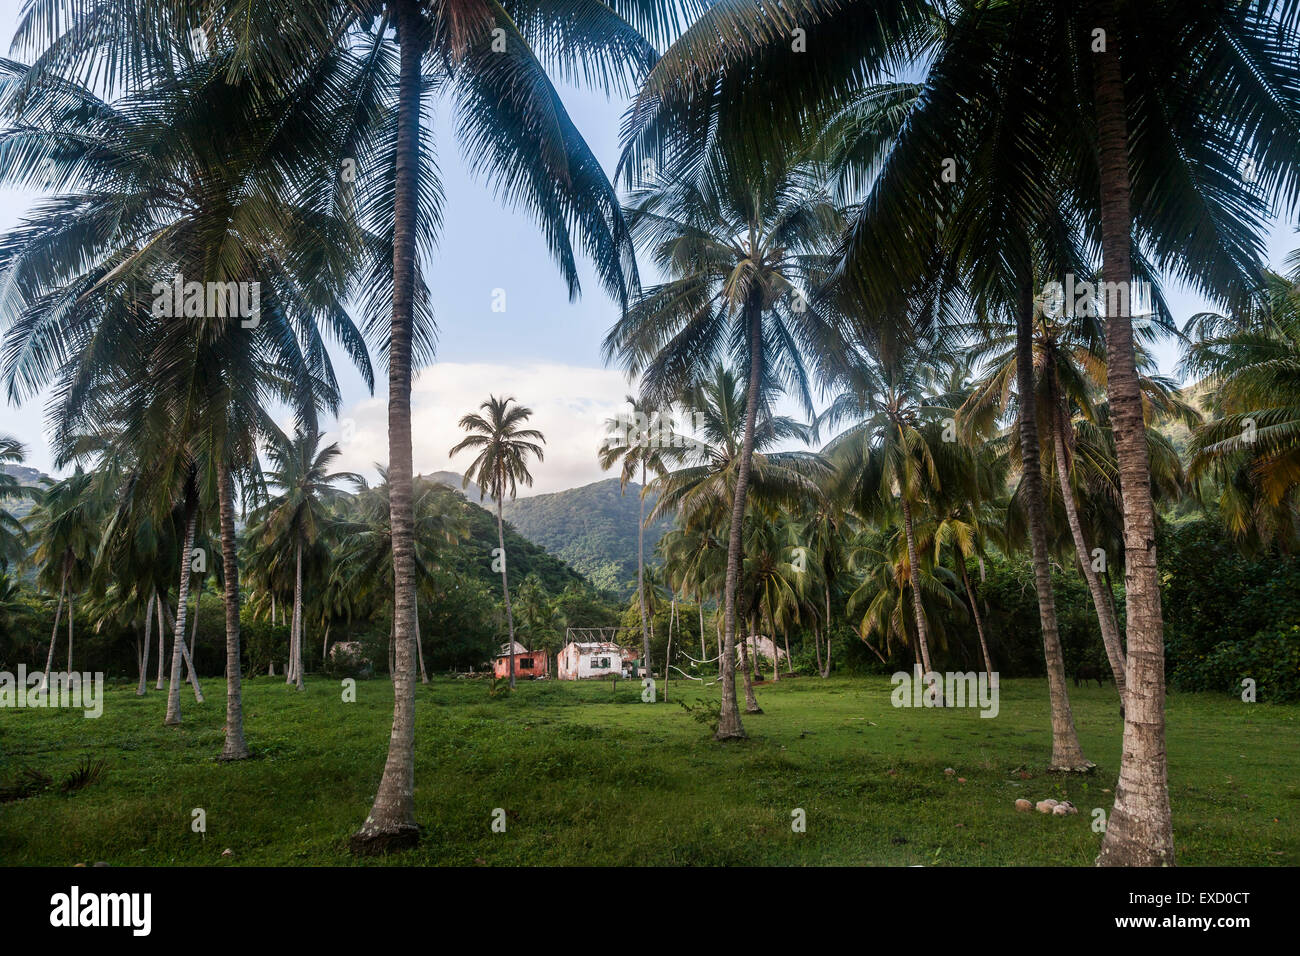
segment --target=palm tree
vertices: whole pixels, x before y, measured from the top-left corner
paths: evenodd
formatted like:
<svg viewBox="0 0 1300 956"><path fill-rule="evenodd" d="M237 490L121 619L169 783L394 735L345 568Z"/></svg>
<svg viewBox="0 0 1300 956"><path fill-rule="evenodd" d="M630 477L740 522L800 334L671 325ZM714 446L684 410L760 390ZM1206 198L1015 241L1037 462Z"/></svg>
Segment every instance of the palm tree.
<svg viewBox="0 0 1300 956"><path fill-rule="evenodd" d="M290 656L285 680L303 690L302 642L303 632L303 550L310 552L329 531L332 522L329 505L343 493L334 487L340 481L358 481L360 477L349 472L330 473L330 466L342 453L336 443L321 448L321 435L314 431L298 431L291 437L273 434L267 446L270 467L265 473L266 485L277 492L254 514L258 525L248 533L263 549L293 556L294 577Z"/></svg>
<svg viewBox="0 0 1300 956"><path fill-rule="evenodd" d="M646 521L645 499L648 492L647 475L652 471L656 477L665 475L668 460L682 443L676 435L671 417L632 396L626 396L631 413L607 420L605 438L597 454L602 470L608 470L621 460L620 489L623 493L629 483L640 470L638 541L638 597L640 609L643 659L647 675L652 676L651 653L647 606L645 595L644 530Z"/></svg>
<svg viewBox="0 0 1300 956"><path fill-rule="evenodd" d="M1273 273L1259 298L1235 315L1201 314L1187 324L1191 345L1183 361L1184 370L1203 377L1212 390L1210 404L1218 415L1192 433L1190 477L1214 476L1218 481L1220 510L1234 535L1260 547L1274 538L1291 547L1297 539L1296 506L1300 475L1300 322L1300 292L1291 280Z"/></svg>
<svg viewBox="0 0 1300 956"><path fill-rule="evenodd" d="M55 644L63 605L67 603L67 671L72 673L74 625L74 596L87 586L95 559L106 509L104 491L95 472L85 471L78 466L72 475L60 480L43 479L44 490L30 517L31 533L38 543L32 559L37 568L37 583L49 592L58 594L54 624L44 675L44 683L47 687L53 665Z"/></svg>
<svg viewBox="0 0 1300 956"><path fill-rule="evenodd" d="M20 519L13 515L5 506L9 498L36 497L38 493L37 489L27 488L21 485L16 478L4 471L0 471L0 572L6 570L11 562L21 561L26 555L29 541L27 530ZM0 464L21 464L26 454L25 446L16 439L0 433Z"/></svg>
<svg viewBox="0 0 1300 956"><path fill-rule="evenodd" d="M1107 319L1107 386L1113 411L1124 504L1130 685L1139 689L1127 715L1122 776L1100 863L1153 864L1173 862L1163 731L1163 643L1152 503L1128 296L1122 294L1145 269L1133 247L1135 236L1162 262L1210 294L1238 302L1252 287L1269 193L1295 201L1300 190L1300 85L1295 84L1292 52L1300 41L1300 6L1268 0L1223 5L1100 0L1074 5L1042 0L1011 4L952 2L937 9L925 0L808 0L795 5L754 1L714 6L658 62L632 107L625 167L658 157L669 143L687 164L721 141L767 161L803 149L804 133L830 119L849 94L918 63L924 80L899 142L863 154L876 176L849 238L848 273L879 293L907 287L931 262L929 244L897 241L933 224L959 168L965 183L1015 182L982 235L966 220L963 247L980 255L989 250L1029 273L1027 258L1009 253L1032 230L1033 208L1050 192L1068 196L1100 254L1102 279L1119 300ZM817 68L796 68L788 37L798 27ZM1028 274L1022 274L1024 303L1032 303ZM1062 125L1062 115L1085 120Z"/></svg>
<svg viewBox="0 0 1300 956"><path fill-rule="evenodd" d="M542 462L545 439L540 431L520 427L532 416L532 409L515 404L512 408L513 397L498 398L491 396L479 406L486 414L469 413L461 418L459 426L470 434L450 450L449 455L454 456L464 450L480 449L479 454L465 471L463 488L472 480L478 483L481 497L488 493L496 503L499 547L496 556L501 574L503 595L507 617L510 664L510 687L515 687L515 635L509 587L502 510L504 497L515 498L518 484L532 485L533 479L526 462L530 455Z"/></svg>
<svg viewBox="0 0 1300 956"><path fill-rule="evenodd" d="M302 422L313 422L319 407L337 407L337 386L321 330L328 330L371 379L363 338L341 306L356 251L368 238L332 212L328 200L282 169L318 165L332 144L297 87L271 97L251 88L213 81L229 61L228 52L176 65L165 47L147 51L142 66L151 82L107 102L45 70L6 66L5 100L18 111L16 161L1 172L19 178L34 164L53 173L65 191L10 236L1 264L12 294L36 303L14 327L5 375L11 398L31 394L53 377L59 384L55 442L73 456L78 433L97 437L96 454L145 462L134 478L138 498L151 488L160 514L168 513L180 488L217 503L222 533L227 646L226 760L245 757L239 667L239 602L233 517L235 484L254 470L256 438L273 428L265 411L273 401L285 402ZM197 283L200 315L189 310L189 288ZM174 290L185 289L184 310Z"/></svg>
<svg viewBox="0 0 1300 956"><path fill-rule="evenodd" d="M641 376L641 394L662 405L678 397L715 363L728 356L746 378L745 425L731 502L726 583L721 715L715 737L720 740L744 737L735 691L736 591L742 568L742 532L758 422L779 388L789 388L811 409L807 365L832 350L837 325L811 298L825 280L832 260L829 251L840 230L841 214L806 170L776 172L760 180L714 156L694 177L664 180L634 194L630 226L669 280L645 291L612 328L605 340L605 358L618 360L630 374Z"/></svg>
<svg viewBox="0 0 1300 956"><path fill-rule="evenodd" d="M850 422L850 427L830 441L822 453L835 464L839 481L833 495L847 501L866 520L897 507L901 515L912 595L921 594L921 565L915 525L915 511L942 491L941 474L957 470L943 465L943 459L957 454L954 442L943 441L943 428L954 413L950 408L930 400L926 394L931 353L908 340L882 336L843 365L835 378L842 390L816 421L818 431ZM933 672L928 632L920 601L911 601L920 660L925 673Z"/></svg>

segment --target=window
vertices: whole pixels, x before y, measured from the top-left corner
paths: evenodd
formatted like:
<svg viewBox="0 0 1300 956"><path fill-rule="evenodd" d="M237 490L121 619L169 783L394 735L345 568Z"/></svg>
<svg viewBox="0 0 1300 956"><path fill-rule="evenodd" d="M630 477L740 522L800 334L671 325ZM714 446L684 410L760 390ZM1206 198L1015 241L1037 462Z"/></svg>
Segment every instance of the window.
<svg viewBox="0 0 1300 956"><path fill-rule="evenodd" d="M533 665L532 659L527 657L519 657L519 665L520 669L532 669Z"/></svg>
<svg viewBox="0 0 1300 956"><path fill-rule="evenodd" d="M605 657L594 660L594 666L603 669L608 669L610 666L610 660L608 657Z"/></svg>

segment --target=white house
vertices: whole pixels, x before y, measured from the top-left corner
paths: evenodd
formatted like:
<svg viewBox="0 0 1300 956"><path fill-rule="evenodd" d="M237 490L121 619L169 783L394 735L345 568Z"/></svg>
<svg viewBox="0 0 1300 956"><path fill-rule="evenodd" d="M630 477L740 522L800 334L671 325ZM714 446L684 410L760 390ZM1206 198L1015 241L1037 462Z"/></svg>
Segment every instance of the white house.
<svg viewBox="0 0 1300 956"><path fill-rule="evenodd" d="M561 649L557 656L558 660L557 677L562 680L572 680L603 677L610 674L623 676L624 670L623 650L618 644L610 642L571 642Z"/></svg>

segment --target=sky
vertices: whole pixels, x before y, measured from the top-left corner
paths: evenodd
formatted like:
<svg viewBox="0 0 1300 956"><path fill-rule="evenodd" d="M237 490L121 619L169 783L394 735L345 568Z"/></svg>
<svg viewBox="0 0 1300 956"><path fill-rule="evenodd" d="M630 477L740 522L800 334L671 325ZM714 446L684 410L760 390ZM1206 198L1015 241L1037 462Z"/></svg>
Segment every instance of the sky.
<svg viewBox="0 0 1300 956"><path fill-rule="evenodd" d="M589 267L582 266L583 295L573 303L533 221L502 207L484 184L469 174L446 112L435 113L434 130L446 199L442 241L432 261L423 263L439 326L437 361L417 374L412 389L414 464L417 472L464 471L469 456L448 457L448 451L463 435L456 422L491 394L512 396L535 411L531 424L547 435L546 459L532 468L536 484L521 495L557 491L606 478L595 458L606 420L624 409L624 396L634 389L622 372L602 365L600 343L617 316L617 306L602 292ZM360 377L337 352L335 364L344 395L339 421L322 423L343 449L337 468L374 476L374 463L386 461L386 372L376 368L376 395L370 395ZM617 163L619 123L626 103L597 93L564 87L560 89L572 118L609 174ZM0 431L18 437L28 448L27 464L55 475L46 440L42 402L36 398L19 409L0 403ZM0 231L14 226L38 196L0 189ZM1278 223L1269 236L1269 258L1275 269L1300 241L1294 231ZM1166 291L1180 323L1207 306L1195 296L1173 287ZM7 50L17 22L20 0L0 0L0 44ZM1156 353L1163 372L1173 372L1178 351L1169 343ZM504 289L505 311L493 311L493 294Z"/></svg>

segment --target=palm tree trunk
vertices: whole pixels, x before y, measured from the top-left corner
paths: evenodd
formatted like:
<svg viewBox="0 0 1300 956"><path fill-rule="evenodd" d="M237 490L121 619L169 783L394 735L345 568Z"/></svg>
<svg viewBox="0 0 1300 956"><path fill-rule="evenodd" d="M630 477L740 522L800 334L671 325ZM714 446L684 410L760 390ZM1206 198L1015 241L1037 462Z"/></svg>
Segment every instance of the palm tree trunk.
<svg viewBox="0 0 1300 956"><path fill-rule="evenodd" d="M830 584L828 580L826 591L824 595L825 599L826 619L825 631L826 647L826 653L825 666L821 676L828 679L831 667L831 603Z"/></svg>
<svg viewBox="0 0 1300 956"><path fill-rule="evenodd" d="M776 627L773 612L770 603L766 609L767 611L771 633L770 638L773 651L773 665L774 681L779 682L781 678L776 641Z"/></svg>
<svg viewBox="0 0 1300 956"><path fill-rule="evenodd" d="M639 498L638 553L638 593L640 612L644 663L647 676L652 678L651 651L648 623L647 603L644 580L644 541L646 465L642 459L641 467L642 477Z"/></svg>
<svg viewBox="0 0 1300 956"><path fill-rule="evenodd" d="M52 670L55 648L66 590L68 575L68 564L65 557L64 566L64 572L61 579L61 587L56 609L56 613L48 651L42 687L47 689L49 685L49 676Z"/></svg>
<svg viewBox="0 0 1300 956"><path fill-rule="evenodd" d="M67 672L70 675L73 671L72 666L73 654L74 620L74 601L72 593L70 591L67 598L68 613L67 622L68 641Z"/></svg>
<svg viewBox="0 0 1300 956"><path fill-rule="evenodd" d="M1070 707L1050 574L1043 481L1041 476L1037 427L1033 358L1033 339L1034 297L1029 281L1032 271L1027 271L1021 290L1017 313L1016 363L1022 474L1025 491L1025 506L1028 520L1049 690L1052 731L1052 769L1086 769L1092 766L1082 754Z"/></svg>
<svg viewBox="0 0 1300 956"><path fill-rule="evenodd" d="M184 543L181 553L181 564L178 594L178 610L173 631L172 655L165 725L179 725L181 721L180 696L180 683L185 637L185 623L188 607L188 594L191 570L191 555L195 534L197 515L197 505L192 479L186 482L185 503L185 532Z"/></svg>
<svg viewBox="0 0 1300 956"><path fill-rule="evenodd" d="M162 690L164 686L164 660L165 650L164 603L167 595L158 595L155 589L156 604L155 611L157 620L158 640L159 647L158 654L158 663L155 690Z"/></svg>
<svg viewBox="0 0 1300 956"><path fill-rule="evenodd" d="M927 674L933 672L928 644L928 638L921 598L918 551L916 546L911 508L905 490L900 489L900 499L909 560L909 582L912 594L912 604L923 671Z"/></svg>
<svg viewBox="0 0 1300 956"><path fill-rule="evenodd" d="M702 602L702 598L697 590L696 595L699 617L699 631L701 643L701 660L707 660L707 647L705 637L705 629L704 614Z"/></svg>
<svg viewBox="0 0 1300 956"><path fill-rule="evenodd" d="M735 685L736 593L740 575L743 523L752 459L763 366L761 313L755 302L748 305L750 313L750 371L747 392L746 421L739 468L733 500L724 591L725 612L724 649L722 664L722 698L719 723L714 737L719 740L745 737L736 699ZM746 707L753 699L753 711L758 709L746 674Z"/></svg>
<svg viewBox="0 0 1300 956"><path fill-rule="evenodd" d="M753 687L753 681L751 677L751 657L749 653L749 644L748 635L740 643L740 649L746 709L746 713L763 713L757 701Z"/></svg>
<svg viewBox="0 0 1300 956"><path fill-rule="evenodd" d="M512 606L508 586L508 573L503 531L502 500L504 489L500 487L497 491L497 507L499 550L501 561L501 569L503 593L508 625L509 686L514 689L516 685L516 656L514 651L515 643Z"/></svg>
<svg viewBox="0 0 1300 956"><path fill-rule="evenodd" d="M816 665L818 674L822 674L822 658L821 651L820 628L813 626L813 633L816 657Z"/></svg>
<svg viewBox="0 0 1300 956"><path fill-rule="evenodd" d="M302 543L301 539L297 542L296 549L295 580L293 618L294 637L293 642L293 676L296 687L299 691L303 690L303 657L302 653L303 635L302 580Z"/></svg>
<svg viewBox="0 0 1300 956"><path fill-rule="evenodd" d="M1156 558L1154 508L1151 496L1148 452L1128 301L1107 312L1106 329L1108 395L1118 463L1124 519L1127 642L1125 720L1121 763L1114 804L1097 862L1103 865L1173 865L1175 861L1168 789L1164 714L1165 680L1162 610ZM1130 189L1123 77L1119 55L1120 38L1111 0L1097 3L1095 24L1106 31L1107 51L1093 55L1100 191L1102 278L1112 289L1127 289L1132 279Z"/></svg>
<svg viewBox="0 0 1300 956"><path fill-rule="evenodd" d="M412 442L410 405L415 254L419 153L421 40L418 8L414 0L391 0L389 8L394 15L400 54L394 204L393 296L389 348L389 448L390 520L393 551L395 655L394 712L387 759L371 811L350 845L355 853L378 852L409 847L419 839L414 816L414 721L415 697L413 648L414 612L412 597L415 591Z"/></svg>
<svg viewBox="0 0 1300 956"><path fill-rule="evenodd" d="M240 760L249 756L242 725L242 696L240 606L238 566L234 519L234 491L233 478L228 466L223 462L218 465L219 514L225 610L227 696L225 736L221 760Z"/></svg>
<svg viewBox="0 0 1300 956"><path fill-rule="evenodd" d="M786 673L790 676L795 676L792 667L792 660L789 647L788 638L788 629L783 629L782 633L784 646L787 656L786 665L788 669Z"/></svg>
<svg viewBox="0 0 1300 956"><path fill-rule="evenodd" d="M144 619L144 643L141 660L139 680L136 693L137 696L145 696L147 689L147 672L148 668L154 608L156 596L152 593L147 603Z"/></svg>
<svg viewBox="0 0 1300 956"><path fill-rule="evenodd" d="M195 601L193 613L193 620L190 626L190 638L187 647L191 658L187 661L187 668L193 668L192 660L196 653L196 646L202 591L202 584L195 588Z"/></svg>
<svg viewBox="0 0 1300 956"><path fill-rule="evenodd" d="M182 640L181 646L182 660L185 670L185 676L182 681L190 683L194 692L196 702L201 704L205 701L196 672L194 671L192 658L186 641ZM168 616L169 626L175 628L175 618L171 616L170 607L164 608Z"/></svg>
<svg viewBox="0 0 1300 956"><path fill-rule="evenodd" d="M418 598L418 591L413 596L413 603L415 610L415 640L421 680L421 683L427 685L429 683L422 651L422 639L419 621Z"/></svg>
<svg viewBox="0 0 1300 956"><path fill-rule="evenodd" d="M1092 565L1091 553L1084 534L1069 478L1070 470L1064 438L1065 423L1061 408L1058 404L1054 410L1053 444L1058 482L1069 526L1082 572L1085 578L1096 612L1103 641L1121 702L1121 717L1124 709L1125 685L1125 668L1118 627L1113 605L1109 600L1103 583Z"/></svg>
<svg viewBox="0 0 1300 956"><path fill-rule="evenodd" d="M991 659L977 602L968 575L964 558L958 553L958 561L960 565L961 575L976 626L986 672L990 687L994 686L995 679L991 665Z"/></svg>

